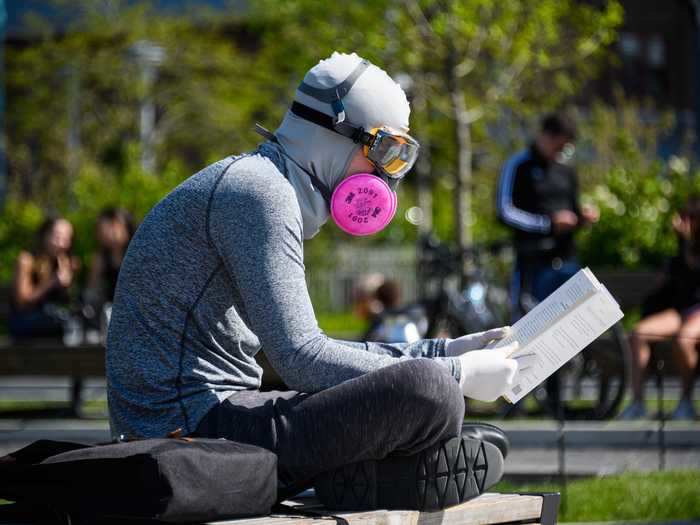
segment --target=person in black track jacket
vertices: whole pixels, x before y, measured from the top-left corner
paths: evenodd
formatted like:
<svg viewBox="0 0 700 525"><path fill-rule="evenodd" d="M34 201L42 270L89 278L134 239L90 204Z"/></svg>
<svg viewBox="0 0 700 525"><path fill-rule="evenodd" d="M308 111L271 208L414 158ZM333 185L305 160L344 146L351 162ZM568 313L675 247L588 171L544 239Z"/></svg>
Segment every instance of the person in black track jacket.
<svg viewBox="0 0 700 525"><path fill-rule="evenodd" d="M530 293L536 300L541 301L575 273L579 268L575 252L574 232L580 227L597 221L599 212L591 207L580 207L577 176L573 168L558 161L563 151L575 138L575 130L572 124L559 115L551 114L542 119L540 131L532 144L525 150L510 157L504 166L500 178L497 196L497 207L499 219L512 229L517 257L513 283L514 298L518 299L523 291Z"/></svg>
<svg viewBox="0 0 700 525"><path fill-rule="evenodd" d="M513 322L523 314L523 293L529 294L535 301L542 301L580 269L576 256L574 234L577 229L598 220L598 211L592 207L580 207L578 182L575 169L559 160L566 149L572 148L576 133L574 125L561 115L549 114L542 119L540 129L533 143L526 149L509 158L502 169L497 192L497 211L500 220L512 229L516 256L516 260L511 287ZM558 407L559 381L556 374L546 384L551 401Z"/></svg>

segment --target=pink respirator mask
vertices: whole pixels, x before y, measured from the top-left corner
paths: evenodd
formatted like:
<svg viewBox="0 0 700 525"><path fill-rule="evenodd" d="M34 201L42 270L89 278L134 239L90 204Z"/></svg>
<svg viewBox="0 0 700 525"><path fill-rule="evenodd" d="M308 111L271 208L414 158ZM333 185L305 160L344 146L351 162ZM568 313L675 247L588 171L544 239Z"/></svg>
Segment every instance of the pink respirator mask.
<svg viewBox="0 0 700 525"><path fill-rule="evenodd" d="M394 217L397 209L397 197L386 182L376 175L364 173L358 173L344 179L333 192L329 206L332 218L339 228L351 235L358 236L365 236L377 233L385 228Z"/></svg>

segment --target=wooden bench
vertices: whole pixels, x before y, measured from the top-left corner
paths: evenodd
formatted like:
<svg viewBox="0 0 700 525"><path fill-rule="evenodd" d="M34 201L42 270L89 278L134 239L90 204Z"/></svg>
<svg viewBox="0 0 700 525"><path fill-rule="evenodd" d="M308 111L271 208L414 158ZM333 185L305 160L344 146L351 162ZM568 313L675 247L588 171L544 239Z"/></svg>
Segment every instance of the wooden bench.
<svg viewBox="0 0 700 525"><path fill-rule="evenodd" d="M334 520L339 525L484 525L513 524L531 524L552 525L556 523L560 499L558 493L536 494L508 494L486 493L479 497L460 505L439 512L395 511L382 510L359 512L333 512L325 510L314 500L290 502L299 513L279 514L263 517L214 522L218 525L327 525ZM318 516L308 514L304 511L311 511Z"/></svg>
<svg viewBox="0 0 700 525"><path fill-rule="evenodd" d="M460 505L438 512L424 512L403 510L393 511L383 510L352 512L337 512L326 510L312 499L286 501L282 508L275 508L273 514L266 516L209 522L205 525L333 525L418 525L556 525L559 503L559 493L531 494L506 494L486 493L479 497ZM12 514L11 510L1 522L10 525L24 525L30 522ZM100 521L108 525L129 522L111 517Z"/></svg>
<svg viewBox="0 0 700 525"><path fill-rule="evenodd" d="M83 344L76 346L66 346L62 341L54 339L34 339L24 342L15 342L4 336L0 341L0 378L4 376L37 376L70 377L76 380L87 377L105 377L105 348L98 344ZM255 357L263 370L263 390L286 390L287 388L272 368L262 352ZM79 414L81 409L80 384L72 388L70 403L73 412Z"/></svg>

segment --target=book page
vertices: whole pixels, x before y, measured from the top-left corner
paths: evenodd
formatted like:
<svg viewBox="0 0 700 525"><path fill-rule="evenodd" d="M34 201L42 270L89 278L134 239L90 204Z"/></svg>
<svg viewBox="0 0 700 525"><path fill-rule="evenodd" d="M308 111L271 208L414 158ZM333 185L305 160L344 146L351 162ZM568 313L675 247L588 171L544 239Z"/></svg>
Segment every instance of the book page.
<svg viewBox="0 0 700 525"><path fill-rule="evenodd" d="M533 353L537 356L535 364L524 372L519 373L516 384L503 396L512 403L517 402L578 353L624 316L622 311L607 290L602 285L600 290L575 306L544 330L532 337L512 355ZM527 320L528 316L522 319Z"/></svg>
<svg viewBox="0 0 700 525"><path fill-rule="evenodd" d="M488 346L490 348L496 348L507 345L514 341L518 341L520 345L519 353L539 335L550 327L576 306L587 298L596 293L600 285L594 277L595 281L590 278L591 272L586 268L578 272L512 326L512 331L509 336Z"/></svg>

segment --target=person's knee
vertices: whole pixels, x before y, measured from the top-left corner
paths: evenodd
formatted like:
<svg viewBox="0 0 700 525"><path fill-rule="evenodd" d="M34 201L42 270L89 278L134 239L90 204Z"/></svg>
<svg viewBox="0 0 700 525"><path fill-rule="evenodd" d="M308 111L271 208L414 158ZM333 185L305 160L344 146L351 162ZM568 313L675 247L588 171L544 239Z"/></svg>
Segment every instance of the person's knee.
<svg viewBox="0 0 700 525"><path fill-rule="evenodd" d="M639 346L647 343L650 336L650 334L647 327L640 323L631 331L628 337L630 342L632 352L639 352Z"/></svg>
<svg viewBox="0 0 700 525"><path fill-rule="evenodd" d="M435 419L434 423L450 428L458 429L464 419L464 398L458 383L450 374L445 366L433 360L427 359L416 359L407 363L404 371L405 377L403 396L410 398L416 412L423 415L425 419Z"/></svg>

